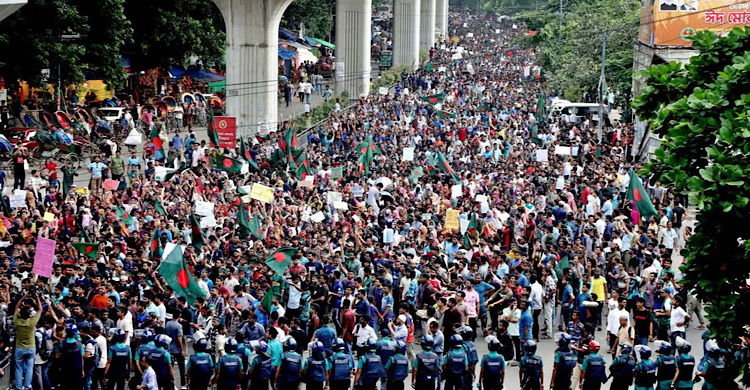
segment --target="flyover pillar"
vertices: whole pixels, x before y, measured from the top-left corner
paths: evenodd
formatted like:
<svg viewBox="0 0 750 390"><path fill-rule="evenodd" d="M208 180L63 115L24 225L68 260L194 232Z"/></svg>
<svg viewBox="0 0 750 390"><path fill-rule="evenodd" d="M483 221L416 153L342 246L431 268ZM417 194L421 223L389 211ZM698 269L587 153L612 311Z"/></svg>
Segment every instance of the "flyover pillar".
<svg viewBox="0 0 750 390"><path fill-rule="evenodd" d="M226 59L227 70L226 105L227 116L237 117L237 136L245 136L262 131L275 130L279 121L277 112L278 92L277 82L278 76L278 29L284 11L293 0L214 0L221 12L225 21L227 38Z"/></svg>
<svg viewBox="0 0 750 390"><path fill-rule="evenodd" d="M420 49L428 51L434 46L435 40L435 31L436 9L436 0L421 0L420 15Z"/></svg>
<svg viewBox="0 0 750 390"><path fill-rule="evenodd" d="M393 65L398 66L407 65L415 70L419 65L420 22L420 0L394 0L394 18L393 55Z"/></svg>
<svg viewBox="0 0 750 390"><path fill-rule="evenodd" d="M436 0L435 13L435 23L436 33L439 33L443 40L447 40L450 38L448 34L448 6L449 0Z"/></svg>
<svg viewBox="0 0 750 390"><path fill-rule="evenodd" d="M336 92L348 92L350 98L355 98L363 94L368 94L370 87L371 63L371 44L372 4L371 0L336 0L336 63L337 70L336 78ZM339 71L338 67L343 67L343 71Z"/></svg>

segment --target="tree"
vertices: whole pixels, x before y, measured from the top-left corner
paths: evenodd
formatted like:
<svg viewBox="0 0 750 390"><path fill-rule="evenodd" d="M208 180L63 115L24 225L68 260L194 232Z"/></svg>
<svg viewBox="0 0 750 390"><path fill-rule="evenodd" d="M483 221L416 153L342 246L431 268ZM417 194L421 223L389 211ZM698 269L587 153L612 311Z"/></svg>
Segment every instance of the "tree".
<svg viewBox="0 0 750 390"><path fill-rule="evenodd" d="M327 0L294 0L285 11L283 17L282 26L287 26L292 29L298 30L303 22L307 35L313 37L324 39L330 35L334 23L332 15L332 8L336 5Z"/></svg>
<svg viewBox="0 0 750 390"><path fill-rule="evenodd" d="M223 68L225 61L226 35L223 17L212 0L174 0L165 2L149 0L128 0L125 4L125 14L133 27L133 44L126 46L124 50L130 58L134 69L145 70L160 66L167 67L171 65L185 67L189 64L192 57L197 57L199 62L205 67L216 67Z"/></svg>
<svg viewBox="0 0 750 390"><path fill-rule="evenodd" d="M122 85L125 77L124 70L119 62L119 51L122 45L130 39L131 33L128 21L123 19L122 2L115 0L104 0L93 3L85 0L37 0L28 3L0 24L0 51L6 54L0 67L0 72L9 80L23 80L35 87L43 86L47 81L57 83L58 65L63 83L78 83L84 81L87 75L93 75L104 80L107 84L115 88ZM42 77L42 70L49 70L49 81ZM78 37L74 39L63 39L64 35Z"/></svg>
<svg viewBox="0 0 750 390"><path fill-rule="evenodd" d="M747 114L750 106L750 29L735 28L724 39L709 31L698 32L693 38L693 48L699 52L684 66L678 63L654 66L643 72L645 83L643 93L631 104L638 116L650 123L652 131L663 139L661 145L656 151L656 160L646 165L641 172L667 185L674 185L677 193L688 194L691 203L696 205L696 222L694 233L681 253L685 258L683 285L695 291L700 299L711 303L706 309L714 336L731 338L743 335L742 326L749 323L747 279L750 275L750 239L750 178L750 118Z"/></svg>

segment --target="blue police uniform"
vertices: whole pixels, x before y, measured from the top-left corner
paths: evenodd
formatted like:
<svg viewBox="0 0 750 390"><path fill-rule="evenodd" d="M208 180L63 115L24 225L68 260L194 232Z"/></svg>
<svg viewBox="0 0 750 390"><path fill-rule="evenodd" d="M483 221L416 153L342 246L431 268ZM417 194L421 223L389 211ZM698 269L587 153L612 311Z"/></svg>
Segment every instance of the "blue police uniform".
<svg viewBox="0 0 750 390"><path fill-rule="evenodd" d="M171 355L164 348L157 347L150 352L147 358L149 363L156 374L158 384L160 389L167 390L171 390L173 386L171 363Z"/></svg>
<svg viewBox="0 0 750 390"><path fill-rule="evenodd" d="M656 379L658 384L657 386L658 390L669 390L671 386L672 381L675 377L676 369L675 358L671 355L661 355L656 358L657 374Z"/></svg>
<svg viewBox="0 0 750 390"><path fill-rule="evenodd" d="M503 388L503 384L505 365L505 360L503 356L494 351L493 351L483 357L480 366L483 371L482 384L485 390L499 390Z"/></svg>
<svg viewBox="0 0 750 390"><path fill-rule="evenodd" d="M107 380L113 382L115 387L119 390L124 390L125 382L129 377L130 370L131 352L129 347L122 343L116 343L110 347L108 352L109 366L109 370L107 373Z"/></svg>
<svg viewBox="0 0 750 390"><path fill-rule="evenodd" d="M67 338L60 343L60 350L61 356L60 361L62 368L62 372L70 373L65 381L62 381L63 388L68 388L72 390L77 390L81 389L82 381L82 376L78 374L83 371L83 348L81 342L74 338Z"/></svg>
<svg viewBox="0 0 750 390"><path fill-rule="evenodd" d="M524 390L539 390L541 387L541 378L543 366L541 357L537 355L533 355L531 356L524 356L521 358L522 382Z"/></svg>
<svg viewBox="0 0 750 390"><path fill-rule="evenodd" d="M416 369L415 390L434 390L436 386L436 381L439 374L440 373L439 358L436 353L429 351L424 351L416 355L413 365Z"/></svg>
<svg viewBox="0 0 750 390"><path fill-rule="evenodd" d="M652 360L648 359L639 362L636 366L634 370L635 382L635 390L653 390L656 379L656 364Z"/></svg>
<svg viewBox="0 0 750 390"><path fill-rule="evenodd" d="M254 390L268 390L272 376L275 371L270 356L264 356L260 354L255 356L251 363L249 368L251 371L250 377L251 383L251 388Z"/></svg>
<svg viewBox="0 0 750 390"><path fill-rule="evenodd" d="M362 389L369 390L367 389L375 390L378 380L386 377L385 373L385 369L379 356L373 353L369 352L360 358L358 368L362 370L360 376L360 378Z"/></svg>
<svg viewBox="0 0 750 390"><path fill-rule="evenodd" d="M693 388L693 375L695 367L695 361L694 357L688 354L679 354L675 359L676 364L679 371L677 378L675 382L675 388L678 390L685 390Z"/></svg>
<svg viewBox="0 0 750 390"><path fill-rule="evenodd" d="M331 373L330 374L331 390L348 390L351 385L350 375L351 377L351 356L343 352L340 351L333 354L330 358Z"/></svg>
<svg viewBox="0 0 750 390"><path fill-rule="evenodd" d="M312 390L322 390L325 385L327 377L326 374L328 370L328 362L324 359L316 359L312 356L307 358L303 366L306 376L306 388Z"/></svg>
<svg viewBox="0 0 750 390"><path fill-rule="evenodd" d="M596 390L600 389L602 384L607 381L607 377L605 367L605 362L602 356L595 353L586 356L582 365L582 371L586 371L586 374L584 378L583 389L586 390Z"/></svg>
<svg viewBox="0 0 750 390"><path fill-rule="evenodd" d="M462 389L463 387L464 374L468 365L468 358L463 348L456 349L454 348L445 355L444 360L444 364L446 373L445 378L445 390Z"/></svg>
<svg viewBox="0 0 750 390"><path fill-rule="evenodd" d="M635 358L630 354L624 355L622 354L616 357L610 366L610 371L613 381L609 390L627 390L633 382L633 373L636 363Z"/></svg>
<svg viewBox="0 0 750 390"><path fill-rule="evenodd" d="M400 353L396 353L386 362L385 367L388 379L387 390L404 390L404 382L408 374L409 363L406 357Z"/></svg>
<svg viewBox="0 0 750 390"><path fill-rule="evenodd" d="M231 353L227 353L219 358L217 364L218 373L217 384L217 390L234 390L240 382L241 375L243 368L241 357Z"/></svg>
<svg viewBox="0 0 750 390"><path fill-rule="evenodd" d="M555 353L554 361L557 365L557 367L554 384L554 388L559 389L566 389L570 388L573 369L574 369L577 363L577 359L575 353L569 350L565 351L558 349Z"/></svg>
<svg viewBox="0 0 750 390"><path fill-rule="evenodd" d="M298 388L300 381L300 371L302 367L302 356L293 351L287 351L282 354L278 381L279 389L284 390L291 389L295 390Z"/></svg>
<svg viewBox="0 0 750 390"><path fill-rule="evenodd" d="M198 352L189 357L187 364L187 370L189 374L190 382L190 388L196 390L207 390L213 371L214 364L212 356L204 352Z"/></svg>

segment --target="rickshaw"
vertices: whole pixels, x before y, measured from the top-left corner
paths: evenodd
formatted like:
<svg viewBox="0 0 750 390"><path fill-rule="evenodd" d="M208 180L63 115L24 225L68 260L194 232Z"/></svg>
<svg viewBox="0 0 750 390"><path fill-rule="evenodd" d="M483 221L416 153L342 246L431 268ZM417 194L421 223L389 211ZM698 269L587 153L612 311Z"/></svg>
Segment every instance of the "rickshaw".
<svg viewBox="0 0 750 390"><path fill-rule="evenodd" d="M81 108L76 111L76 117L80 122L88 124L89 126L93 126L94 120L94 118L92 114L87 110L83 108Z"/></svg>
<svg viewBox="0 0 750 390"><path fill-rule="evenodd" d="M181 95L181 99L183 103L188 104L194 104L196 101L196 99L194 95L190 93L184 93Z"/></svg>
<svg viewBox="0 0 750 390"><path fill-rule="evenodd" d="M54 114L57 121L61 128L66 129L72 128L71 127L71 125L69 116L63 111L58 111Z"/></svg>
<svg viewBox="0 0 750 390"><path fill-rule="evenodd" d="M79 168L80 164L83 159L82 152L84 145L82 141L75 141L71 138L61 136L62 131L52 133L46 130L39 129L33 137L33 138L39 145L30 151L30 162L42 166L47 158L51 158L64 164L71 163L74 167Z"/></svg>

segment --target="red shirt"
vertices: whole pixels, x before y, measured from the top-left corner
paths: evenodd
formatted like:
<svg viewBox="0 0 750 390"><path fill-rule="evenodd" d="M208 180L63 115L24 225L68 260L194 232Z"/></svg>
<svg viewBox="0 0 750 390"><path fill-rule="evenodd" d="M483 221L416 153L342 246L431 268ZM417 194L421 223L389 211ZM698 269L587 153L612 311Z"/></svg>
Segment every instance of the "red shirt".
<svg viewBox="0 0 750 390"><path fill-rule="evenodd" d="M50 162L45 164L45 167L49 173L49 178L50 180L57 179L57 171L58 165L52 162Z"/></svg>
<svg viewBox="0 0 750 390"><path fill-rule="evenodd" d="M342 313L343 318L342 321L343 337L344 341L351 342L353 341L353 329L355 328L356 322L355 312L351 309L347 309Z"/></svg>

